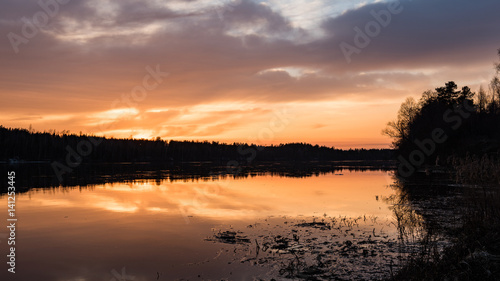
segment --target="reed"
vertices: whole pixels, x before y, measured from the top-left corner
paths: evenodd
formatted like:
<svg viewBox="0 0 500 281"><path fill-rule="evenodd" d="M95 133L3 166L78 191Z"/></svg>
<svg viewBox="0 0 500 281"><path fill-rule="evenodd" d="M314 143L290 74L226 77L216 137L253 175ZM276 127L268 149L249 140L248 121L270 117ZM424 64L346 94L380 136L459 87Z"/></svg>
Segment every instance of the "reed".
<svg viewBox="0 0 500 281"><path fill-rule="evenodd" d="M462 207L457 207L457 212L461 218L460 225L455 232L453 244L439 251L431 229L427 229L427 233L421 241L418 252L409 255L404 266L390 280L500 280L500 161L492 156L480 156L467 155L463 158L451 157L449 163L454 172L455 181L463 187Z"/></svg>

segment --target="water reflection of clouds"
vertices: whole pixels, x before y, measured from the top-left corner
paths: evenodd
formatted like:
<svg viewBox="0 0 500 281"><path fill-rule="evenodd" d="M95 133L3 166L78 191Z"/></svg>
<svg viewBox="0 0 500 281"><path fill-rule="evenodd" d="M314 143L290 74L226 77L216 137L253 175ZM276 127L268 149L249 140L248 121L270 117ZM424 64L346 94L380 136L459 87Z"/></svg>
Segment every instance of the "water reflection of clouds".
<svg viewBox="0 0 500 281"><path fill-rule="evenodd" d="M25 264L34 269L41 263L44 268L54 268L44 272L42 280L76 280L74 275L83 276L89 280L101 280L103 276L111 278L109 270L127 265L127 272L140 278L156 272L166 264L175 265L176 269L170 273L170 280L190 276L193 268L184 264L213 258L218 246L203 241L210 233L210 229L218 225L247 225L264 220L268 217L321 216L325 213L329 216L378 216L379 220L393 217L384 200L376 200L376 196L384 198L394 194L394 189L387 188L386 173L381 171L365 172L344 172L343 176L329 174L304 178L287 178L268 175L237 179L227 178L217 181L170 181L140 180L127 183L115 183L63 189L35 189L19 195L18 201L23 219L23 226L20 235L27 250ZM221 262L218 267L211 264L204 272L213 271L215 278L221 269L227 267L227 262ZM75 273L75 264L83 273ZM186 224L185 217L190 217L190 223ZM58 266L51 261L58 261Z"/></svg>
<svg viewBox="0 0 500 281"><path fill-rule="evenodd" d="M309 215L320 214L356 216L371 214L390 216L389 210L376 200L377 196L388 196L394 192L387 186L388 173L377 172L353 173L347 172L342 176L329 175L309 178L284 178L268 176L260 176L247 180L229 178L217 181L162 181L144 180L127 183L109 183L96 186L89 192L66 191L62 193L50 193L46 195L37 195L32 198L31 203L46 206L104 210L117 213L153 212L159 214L199 216L223 219L228 218L276 215Z"/></svg>
<svg viewBox="0 0 500 281"><path fill-rule="evenodd" d="M120 202L112 198L108 197L100 197L96 196L96 197L91 205L95 206L95 207L110 211L116 212L129 213L133 213L139 210L139 207L135 204L137 203L125 202Z"/></svg>
<svg viewBox="0 0 500 281"><path fill-rule="evenodd" d="M63 199L55 199L45 198L41 199L37 198L34 198L31 200L31 204L36 205L42 206L59 207L63 208L66 206L67 206L71 205L72 201Z"/></svg>

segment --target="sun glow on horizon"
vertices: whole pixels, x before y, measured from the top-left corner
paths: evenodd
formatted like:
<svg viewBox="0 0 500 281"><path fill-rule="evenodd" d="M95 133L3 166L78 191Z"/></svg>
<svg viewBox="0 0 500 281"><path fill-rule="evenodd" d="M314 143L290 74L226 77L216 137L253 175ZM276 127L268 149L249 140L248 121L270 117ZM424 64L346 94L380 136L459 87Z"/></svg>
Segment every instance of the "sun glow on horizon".
<svg viewBox="0 0 500 281"><path fill-rule="evenodd" d="M7 5L0 26L25 39L16 41L11 36L0 45L2 55L0 119L3 127L32 128L37 131L79 132L117 138L200 140L270 144L297 142L347 147L384 147L390 147L391 140L381 134L387 123L395 118L400 104L409 96L417 97L450 81L477 91L481 85L485 88L492 75L491 63L497 61L498 42L492 35L500 20L496 15L484 12L499 10L500 2L490 1L481 5L465 1L452 3L457 9L450 12L448 8L452 0L444 0L438 4L427 1L405 1L404 16L393 14L399 25L387 24L365 49L351 54L351 64L339 47L343 41L353 45L356 34L355 29L375 21L371 11L383 11L390 2L377 0L331 1L224 0L218 1L199 0L166 2L149 0L136 3L92 0L67 3L59 7L58 14L50 17L50 24L39 28L30 38L24 38L25 22L17 16L22 14L32 21L34 9L43 13L35 2ZM451 26L445 24L465 14L474 19ZM422 10L433 10L425 22L420 19ZM462 41L456 34L461 33L476 40ZM420 29L433 30L433 34L414 32ZM400 41L406 30L414 35Z"/></svg>

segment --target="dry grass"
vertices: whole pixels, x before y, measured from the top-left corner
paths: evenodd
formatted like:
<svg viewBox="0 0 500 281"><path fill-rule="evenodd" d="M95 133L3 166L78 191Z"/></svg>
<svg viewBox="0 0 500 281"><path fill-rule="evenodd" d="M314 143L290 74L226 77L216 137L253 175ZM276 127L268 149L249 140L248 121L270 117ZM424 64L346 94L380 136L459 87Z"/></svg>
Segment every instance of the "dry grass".
<svg viewBox="0 0 500 281"><path fill-rule="evenodd" d="M421 244L420 253L410 256L406 264L391 280L500 280L500 162L492 157L485 156L481 157L467 155L465 158L451 158L449 163L456 172L455 176L457 183L464 184L463 203L462 209L457 206L457 212L461 213L461 227L456 231L454 244L444 249L442 253L438 253L430 235L425 236Z"/></svg>
<svg viewBox="0 0 500 281"><path fill-rule="evenodd" d="M460 183L477 184L493 184L500 185L500 162L499 160L487 155L480 157L468 154L465 158L454 157L450 157L449 162L456 173L456 181Z"/></svg>
<svg viewBox="0 0 500 281"><path fill-rule="evenodd" d="M465 189L464 196L464 217L465 223L472 225L480 226L485 223L497 222L500 217L500 160L495 159L486 155L481 157L468 155L464 158L452 158L450 162L453 168L456 172L456 181L459 183L472 185L472 187Z"/></svg>

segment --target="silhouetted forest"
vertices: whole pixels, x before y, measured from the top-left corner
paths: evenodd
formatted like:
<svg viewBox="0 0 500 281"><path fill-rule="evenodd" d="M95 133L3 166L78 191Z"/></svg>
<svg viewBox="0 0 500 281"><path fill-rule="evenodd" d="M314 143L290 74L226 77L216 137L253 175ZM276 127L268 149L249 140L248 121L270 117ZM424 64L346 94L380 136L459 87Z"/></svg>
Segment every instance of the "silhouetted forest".
<svg viewBox="0 0 500 281"><path fill-rule="evenodd" d="M500 71L500 64L496 65L497 75L490 81L488 93L481 87L476 95L469 87L465 86L458 90L457 84L451 81L433 91L425 91L419 101L409 98L402 104L398 113L397 120L388 123L384 133L394 138L393 145L397 152L398 159L409 174L417 167L425 164L440 165L446 165L451 157L464 157L468 154L481 156L485 155L498 159L500 151L500 79L498 75Z"/></svg>
<svg viewBox="0 0 500 281"><path fill-rule="evenodd" d="M391 149L357 149L343 150L334 148L303 143L294 143L266 146L251 145L242 143L227 144L216 142L175 141L136 139L124 139L106 138L94 136L52 132L36 132L32 130L12 128L6 128L0 125L0 161L42 161L47 162L58 161L64 164L73 163L134 162L154 162L171 163L198 162L207 161L221 164L240 165L245 165L263 161L331 161L354 160L390 160L394 156Z"/></svg>

